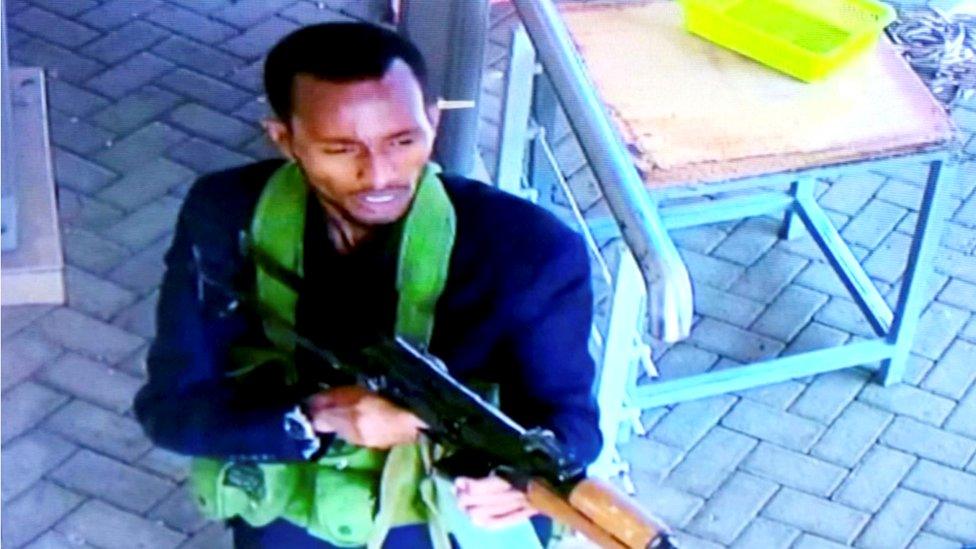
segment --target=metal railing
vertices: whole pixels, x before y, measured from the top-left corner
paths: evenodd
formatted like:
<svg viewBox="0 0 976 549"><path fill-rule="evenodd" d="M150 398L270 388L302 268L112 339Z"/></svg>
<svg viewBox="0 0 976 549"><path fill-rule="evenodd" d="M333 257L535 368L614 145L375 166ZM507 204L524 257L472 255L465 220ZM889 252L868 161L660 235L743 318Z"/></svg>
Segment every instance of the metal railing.
<svg viewBox="0 0 976 549"><path fill-rule="evenodd" d="M656 210L614 129L602 115L603 109L572 50L551 43L558 38L561 21L535 22L536 34L530 37L529 22L524 20L511 35L510 55L504 87L496 179L500 188L526 198L540 197L542 204L568 216L580 231L594 260L596 279L608 288L607 315L597 318L591 334L598 368L596 395L601 411L600 427L604 437L604 449L590 471L601 476L621 475L627 484L629 466L616 451L616 443L633 433L644 434L638 410L628 405L629 393L641 371L655 372L646 338L648 286L660 290L661 277L667 274L659 270L661 247L674 249L658 218ZM561 107L594 172L624 241L613 250L620 252L607 256L560 166L552 142L556 137L556 118ZM635 248L647 258L642 267L654 276L644 275L635 258ZM549 203L557 193L566 198L566 210ZM679 258L680 272L687 276Z"/></svg>
<svg viewBox="0 0 976 549"><path fill-rule="evenodd" d="M564 111L589 163L626 244L640 268L647 290L647 329L654 336L670 342L685 337L690 330L692 311L691 287L688 273L658 214L657 207L647 191L626 148L612 124L584 68L567 30L551 0L512 0L560 103L573 106Z"/></svg>

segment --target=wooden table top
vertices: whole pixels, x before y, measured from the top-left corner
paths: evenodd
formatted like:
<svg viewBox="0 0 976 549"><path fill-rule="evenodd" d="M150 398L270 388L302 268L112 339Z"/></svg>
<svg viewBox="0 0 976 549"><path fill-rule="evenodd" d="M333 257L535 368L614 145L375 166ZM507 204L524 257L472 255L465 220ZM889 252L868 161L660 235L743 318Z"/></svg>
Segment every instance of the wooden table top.
<svg viewBox="0 0 976 549"><path fill-rule="evenodd" d="M680 7L673 2L652 2L642 5L570 6L561 12L597 89L632 149L649 187L718 181L894 155L937 146L952 139L952 125L946 113L888 40L883 37L873 49L819 83L802 82L684 31Z"/></svg>

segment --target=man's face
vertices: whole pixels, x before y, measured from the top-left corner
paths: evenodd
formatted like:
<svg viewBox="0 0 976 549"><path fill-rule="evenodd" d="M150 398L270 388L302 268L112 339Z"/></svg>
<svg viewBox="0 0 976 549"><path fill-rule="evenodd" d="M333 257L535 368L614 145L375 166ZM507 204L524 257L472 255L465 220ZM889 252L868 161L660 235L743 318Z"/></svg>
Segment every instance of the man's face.
<svg viewBox="0 0 976 549"><path fill-rule="evenodd" d="M381 79L341 83L323 81L306 74L296 76L293 87L292 116L288 124L273 122L269 124L269 133L282 151L298 163L319 200L331 215L341 215L346 221L362 226L368 226L391 223L403 216L409 207L422 169L429 159L435 134L434 121L436 113L426 111L420 86L407 64L397 59Z"/></svg>

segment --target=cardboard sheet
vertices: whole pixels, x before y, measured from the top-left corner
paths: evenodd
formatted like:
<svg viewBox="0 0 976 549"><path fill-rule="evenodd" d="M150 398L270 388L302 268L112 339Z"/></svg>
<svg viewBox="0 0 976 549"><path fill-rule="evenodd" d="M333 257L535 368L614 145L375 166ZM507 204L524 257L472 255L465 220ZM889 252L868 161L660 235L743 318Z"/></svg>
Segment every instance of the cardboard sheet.
<svg viewBox="0 0 976 549"><path fill-rule="evenodd" d="M636 160L649 186L717 181L800 168L883 156L923 148L949 140L953 131L948 116L890 43L882 37L878 46L822 81L809 85L684 31L680 7L674 2L652 2L642 5L573 6L563 9L563 16L597 88L628 141L639 154Z"/></svg>

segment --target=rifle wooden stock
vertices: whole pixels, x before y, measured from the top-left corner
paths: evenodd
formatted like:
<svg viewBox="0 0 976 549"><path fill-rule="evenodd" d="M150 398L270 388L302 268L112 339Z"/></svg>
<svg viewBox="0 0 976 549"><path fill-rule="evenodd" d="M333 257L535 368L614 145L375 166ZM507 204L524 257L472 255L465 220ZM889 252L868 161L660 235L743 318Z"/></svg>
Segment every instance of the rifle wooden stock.
<svg viewBox="0 0 976 549"><path fill-rule="evenodd" d="M530 504L540 512L578 531L604 549L642 549L653 547L652 543L662 535L655 519L640 508L628 497L608 483L594 479L586 479L573 488L567 501L543 482L535 481L530 482L526 493Z"/></svg>
<svg viewBox="0 0 976 549"><path fill-rule="evenodd" d="M652 543L660 537L662 533L655 518L642 509L629 497L607 482L597 479L586 479L577 484L569 495L569 503L601 528L610 532L628 547L641 549L652 547Z"/></svg>
<svg viewBox="0 0 976 549"><path fill-rule="evenodd" d="M611 534L595 524L542 482L531 481L526 491L528 502L539 512L579 532L604 549L629 549L615 538Z"/></svg>

